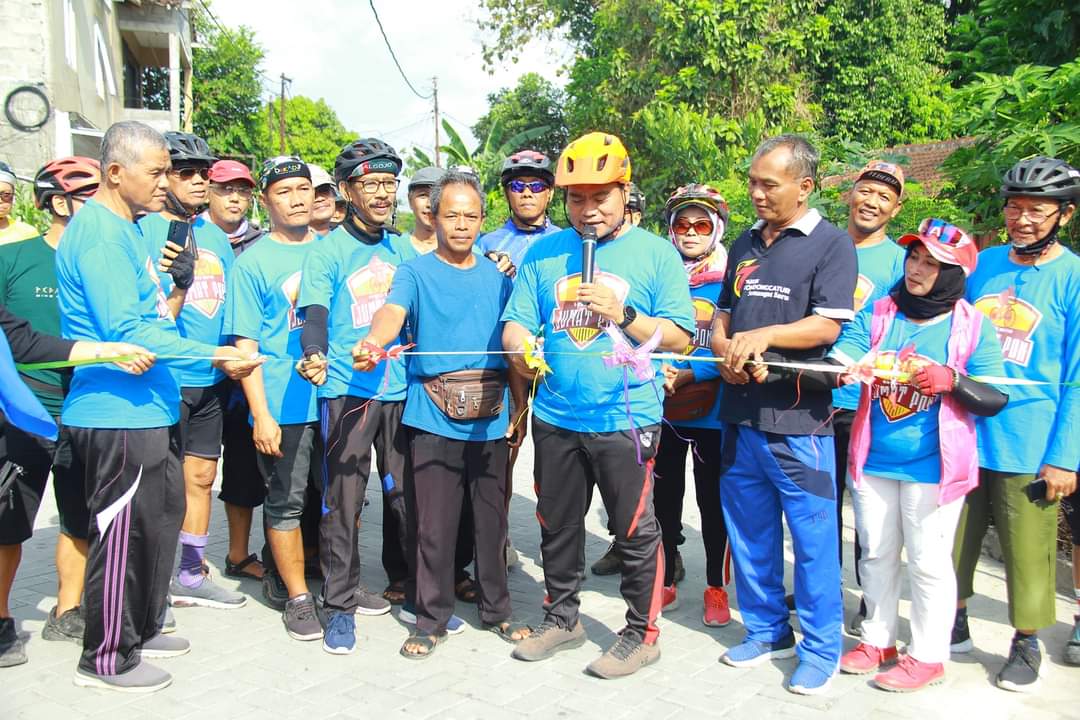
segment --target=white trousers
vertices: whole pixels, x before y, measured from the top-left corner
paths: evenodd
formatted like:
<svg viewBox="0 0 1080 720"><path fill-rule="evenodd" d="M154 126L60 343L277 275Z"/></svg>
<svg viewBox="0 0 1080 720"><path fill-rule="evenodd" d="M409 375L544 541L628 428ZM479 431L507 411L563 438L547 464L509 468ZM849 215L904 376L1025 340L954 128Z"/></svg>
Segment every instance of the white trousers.
<svg viewBox="0 0 1080 720"><path fill-rule="evenodd" d="M898 608L901 590L901 551L906 550L912 605L910 622L911 638L907 653L917 660L927 663L942 663L948 660L951 631L955 616L956 580L951 556L955 531L963 504L963 497L943 506L938 506L939 485L894 480L865 475L860 486L852 489L857 530L862 548L860 567L863 594L867 608L867 617L862 625L862 641L877 648L893 647L897 639Z"/></svg>

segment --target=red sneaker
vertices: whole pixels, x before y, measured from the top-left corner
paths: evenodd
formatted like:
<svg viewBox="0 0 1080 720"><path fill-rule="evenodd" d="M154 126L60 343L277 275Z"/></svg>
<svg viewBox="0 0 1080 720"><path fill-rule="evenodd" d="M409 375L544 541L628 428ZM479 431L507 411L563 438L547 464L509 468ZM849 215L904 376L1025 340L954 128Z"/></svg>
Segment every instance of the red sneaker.
<svg viewBox="0 0 1080 720"><path fill-rule="evenodd" d="M842 656L840 663L840 671L849 674L866 674L878 670L882 665L896 661L898 656L896 647L880 648L861 642L856 647Z"/></svg>
<svg viewBox="0 0 1080 720"><path fill-rule="evenodd" d="M704 593L704 607L703 622L706 626L717 627L723 627L730 623L731 617L728 595L723 587L708 586Z"/></svg>
<svg viewBox="0 0 1080 720"><path fill-rule="evenodd" d="M944 668L942 663L923 663L905 654L896 666L886 672L874 676L874 683L881 689L893 692L912 692L923 688L927 686L941 683L944 679Z"/></svg>
<svg viewBox="0 0 1080 720"><path fill-rule="evenodd" d="M672 585L663 587L662 592L662 604L661 611L674 610L678 608L679 604L676 587L673 583Z"/></svg>

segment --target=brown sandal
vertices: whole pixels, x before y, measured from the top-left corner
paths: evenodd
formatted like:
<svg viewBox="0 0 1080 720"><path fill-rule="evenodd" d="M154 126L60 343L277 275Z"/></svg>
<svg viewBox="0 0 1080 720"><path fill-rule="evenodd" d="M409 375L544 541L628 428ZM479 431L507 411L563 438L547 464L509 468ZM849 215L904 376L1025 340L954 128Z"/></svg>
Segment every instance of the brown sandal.
<svg viewBox="0 0 1080 720"><path fill-rule="evenodd" d="M405 586L405 581L391 581L381 595L383 598L393 605L403 605L406 599Z"/></svg>
<svg viewBox="0 0 1080 720"><path fill-rule="evenodd" d="M479 592L478 587L473 579L470 575L466 574L463 579L456 583L454 588L456 597L463 602L474 603L478 602Z"/></svg>

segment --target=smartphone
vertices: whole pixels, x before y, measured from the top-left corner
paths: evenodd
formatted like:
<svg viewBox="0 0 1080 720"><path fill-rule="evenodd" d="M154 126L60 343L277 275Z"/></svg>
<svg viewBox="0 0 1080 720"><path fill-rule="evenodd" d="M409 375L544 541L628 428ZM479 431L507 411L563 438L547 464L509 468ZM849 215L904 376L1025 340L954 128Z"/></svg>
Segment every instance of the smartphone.
<svg viewBox="0 0 1080 720"><path fill-rule="evenodd" d="M1047 483L1045 479L1038 479L1025 486L1025 492L1030 502L1034 503L1046 501Z"/></svg>

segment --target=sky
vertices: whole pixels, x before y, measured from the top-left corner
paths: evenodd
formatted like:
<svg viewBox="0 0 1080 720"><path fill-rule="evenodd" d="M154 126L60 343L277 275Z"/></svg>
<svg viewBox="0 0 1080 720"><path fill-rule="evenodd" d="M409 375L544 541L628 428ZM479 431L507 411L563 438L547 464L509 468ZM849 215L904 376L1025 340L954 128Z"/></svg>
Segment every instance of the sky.
<svg viewBox="0 0 1080 720"><path fill-rule="evenodd" d="M210 7L215 17L226 26L248 25L266 52L262 68L268 78L264 91L277 93L281 73L292 79L291 94L325 99L346 127L362 136L383 138L403 155L415 144L431 154L434 146L433 102L414 96L396 69L366 0L214 0ZM477 22L483 12L476 0L373 0L398 60L414 87L423 95L430 94L433 76L438 76L440 113L460 132L471 149L477 144L468 128L487 111L487 95L504 87L512 87L520 76L532 70L561 85L565 82L556 73L568 58L566 48L553 48L537 42L527 47L518 63L505 62L490 75L482 65L482 33ZM297 8L306 10L303 19L296 17Z"/></svg>

